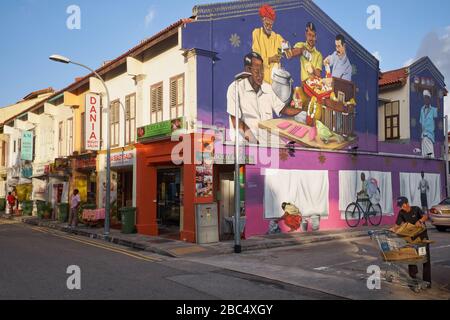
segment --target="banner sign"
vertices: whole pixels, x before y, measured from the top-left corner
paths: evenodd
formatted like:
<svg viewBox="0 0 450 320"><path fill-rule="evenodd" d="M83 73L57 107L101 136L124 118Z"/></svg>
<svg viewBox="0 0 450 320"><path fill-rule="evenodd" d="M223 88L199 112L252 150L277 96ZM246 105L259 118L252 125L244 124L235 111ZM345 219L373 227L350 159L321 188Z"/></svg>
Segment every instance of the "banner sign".
<svg viewBox="0 0 450 320"><path fill-rule="evenodd" d="M153 138L169 137L177 131L180 131L184 129L184 118L177 118L179 119L165 121L158 123L153 124L138 128L137 133L138 141Z"/></svg>
<svg viewBox="0 0 450 320"><path fill-rule="evenodd" d="M29 131L26 131L22 133L21 147L21 160L24 160L33 161L33 133Z"/></svg>
<svg viewBox="0 0 450 320"><path fill-rule="evenodd" d="M134 151L130 151L112 154L111 157L111 167L118 167L133 166L134 162L135 155L135 151L133 150Z"/></svg>
<svg viewBox="0 0 450 320"><path fill-rule="evenodd" d="M86 141L85 142L86 150L96 151L100 150L100 125L101 121L100 104L100 96L97 94L87 94L86 97L85 123L85 137Z"/></svg>

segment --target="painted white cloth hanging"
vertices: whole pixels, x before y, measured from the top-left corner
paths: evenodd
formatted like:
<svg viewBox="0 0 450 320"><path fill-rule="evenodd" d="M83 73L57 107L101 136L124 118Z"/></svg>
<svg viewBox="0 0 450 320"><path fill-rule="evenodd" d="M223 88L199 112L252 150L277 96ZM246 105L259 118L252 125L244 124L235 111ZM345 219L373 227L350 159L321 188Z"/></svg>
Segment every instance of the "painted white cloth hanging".
<svg viewBox="0 0 450 320"><path fill-rule="evenodd" d="M411 205L414 206L422 207L421 202L421 194L419 186L422 179L420 173L400 173L400 192L401 196L407 197ZM429 189L427 192L428 207L430 208L435 205L439 204L441 201L441 187L440 189L441 178L439 174L425 174L425 179L428 183Z"/></svg>
<svg viewBox="0 0 450 320"><path fill-rule="evenodd" d="M394 215L392 185L392 178L390 172L366 171L339 171L339 210L344 213L348 205L357 200L358 194L365 190L372 204L380 204L384 216L385 215ZM361 175L364 174L365 178L363 183Z"/></svg>
<svg viewBox="0 0 450 320"><path fill-rule="evenodd" d="M328 171L311 171L291 170L267 169L265 172L265 188L264 197L265 219L280 218L284 213L281 207L283 202L288 202L293 204L300 209L301 215L305 217L316 215L320 215L327 218L329 210L329 184Z"/></svg>

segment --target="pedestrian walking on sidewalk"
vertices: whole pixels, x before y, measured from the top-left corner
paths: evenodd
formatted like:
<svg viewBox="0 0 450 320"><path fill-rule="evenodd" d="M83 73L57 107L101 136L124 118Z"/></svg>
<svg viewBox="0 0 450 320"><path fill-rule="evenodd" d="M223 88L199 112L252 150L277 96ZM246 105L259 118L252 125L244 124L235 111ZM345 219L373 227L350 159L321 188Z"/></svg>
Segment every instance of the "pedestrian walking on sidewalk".
<svg viewBox="0 0 450 320"><path fill-rule="evenodd" d="M78 189L75 189L71 198L71 205L69 217L69 227L77 227L78 221L78 212L81 201Z"/></svg>
<svg viewBox="0 0 450 320"><path fill-rule="evenodd" d="M8 207L8 213L9 215L13 215L14 213L14 205L15 207L16 200L15 196L12 195L12 192L9 192L7 197Z"/></svg>

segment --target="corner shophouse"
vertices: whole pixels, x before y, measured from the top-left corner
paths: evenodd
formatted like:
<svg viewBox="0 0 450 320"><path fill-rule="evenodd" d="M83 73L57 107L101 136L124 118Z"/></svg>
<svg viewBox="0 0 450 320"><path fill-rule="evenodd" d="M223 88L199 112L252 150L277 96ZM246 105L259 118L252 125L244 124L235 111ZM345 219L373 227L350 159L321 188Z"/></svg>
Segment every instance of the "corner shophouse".
<svg viewBox="0 0 450 320"><path fill-rule="evenodd" d="M345 102L356 101L349 106L333 104L329 99L322 100L319 106L321 113L309 108L308 102L302 106L304 111L313 113L329 129L344 139L340 144L326 143L323 139L307 140L291 135L276 125L285 126L286 119L270 119L274 115L265 115L268 120L259 122L259 128L275 129L282 138L280 147L246 145L245 152L247 158L257 155L279 154L279 162L275 165L262 161L258 157L242 166L244 178L243 188L245 197L242 204L246 222L245 233L247 237L264 234L268 231L270 221L282 217L281 202L291 202L297 205L305 218L320 216L319 228L324 230L347 228L344 213L348 205L356 199L356 195L362 188L362 172L370 182L375 180L380 190L380 203L383 214L382 224L394 224L396 214L395 199L402 194L408 196L414 205L420 205L420 198L417 194L417 183L422 170L433 189L428 193L429 206L438 203L445 195L446 178L444 157L443 98L446 93L443 76L427 57L408 67L408 83L407 90L411 90L408 99L403 99L396 112L407 113L398 120L409 124L397 128L404 136L399 138L389 114L383 117L379 108L390 108L397 98L382 96L389 93L386 87L379 88L379 62L344 30L310 0L282 1L244 1L198 6L194 8L195 21L186 25L182 33L182 47L197 53L196 65L197 75L196 120L206 128L210 126L229 128L229 115L227 111L227 91L236 74L243 71L243 57L252 50L258 50L257 40L252 38L253 32L262 26L258 11L263 3L271 4L278 15L273 29L293 46L305 41L305 27L308 22L314 23L320 41L316 43L316 49L325 57L335 52L335 40L337 35L344 36L346 43L346 53L352 68L351 80L333 79L333 89L336 96L342 95ZM423 104L423 93L427 88L432 92L432 105L437 108L437 117L434 121L434 156L430 158L416 151L421 148L422 128L419 121ZM225 192L230 180L230 168L225 165L214 165L214 202L218 203L220 225L226 225L226 218L234 214L228 203L233 203L232 193ZM299 58L290 60L282 59L282 66L292 75L294 86L306 90ZM232 142L228 142L226 134L223 139L216 139L216 150L224 150L225 155L232 153ZM291 141L296 142L294 154L286 152L286 144ZM383 140L380 131L389 131L397 134ZM284 233L290 229L281 221L280 226Z"/></svg>

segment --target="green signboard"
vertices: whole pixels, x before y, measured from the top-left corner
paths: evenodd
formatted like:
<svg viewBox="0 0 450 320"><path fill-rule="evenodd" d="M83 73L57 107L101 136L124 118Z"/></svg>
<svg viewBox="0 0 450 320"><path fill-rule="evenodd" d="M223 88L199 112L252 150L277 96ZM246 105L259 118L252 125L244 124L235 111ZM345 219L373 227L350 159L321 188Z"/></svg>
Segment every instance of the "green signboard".
<svg viewBox="0 0 450 320"><path fill-rule="evenodd" d="M26 131L22 133L21 147L21 160L24 160L33 161L33 133L28 131Z"/></svg>
<svg viewBox="0 0 450 320"><path fill-rule="evenodd" d="M144 140L150 139L154 138L169 137L175 132L180 131L184 129L184 118L177 118L179 119L165 121L158 123L145 126L146 127L141 127L137 129L137 137L139 141Z"/></svg>

